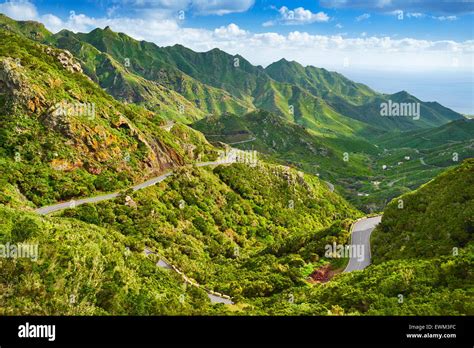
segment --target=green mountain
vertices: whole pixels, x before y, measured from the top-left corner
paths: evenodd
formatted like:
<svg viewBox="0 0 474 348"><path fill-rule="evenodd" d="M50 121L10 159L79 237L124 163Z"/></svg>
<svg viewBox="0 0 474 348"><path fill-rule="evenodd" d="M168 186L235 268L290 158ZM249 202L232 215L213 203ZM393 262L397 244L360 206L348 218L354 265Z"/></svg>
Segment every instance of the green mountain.
<svg viewBox="0 0 474 348"><path fill-rule="evenodd" d="M179 123L170 129L166 127L167 121L145 109L134 105L125 105L115 100L81 72L81 67L70 53L40 44L0 28L0 37L3 43L0 48L0 147L2 179L18 186L26 197L38 205L89 194L96 191L108 191L128 185L171 168L195 161L197 157L216 156L215 151L201 134Z"/></svg>
<svg viewBox="0 0 474 348"><path fill-rule="evenodd" d="M183 294L182 278L175 274L155 266L156 261L137 250L130 238L112 229L107 229L82 222L78 220L40 217L33 213L9 208L0 204L0 244L9 246L24 243L38 246L39 258L34 261L27 258L0 258L0 286L2 293L0 300L0 315L97 315L150 315L154 314L173 315L223 314L223 309L212 305L207 298L205 291L197 288L190 288L185 291L186 301L181 301Z"/></svg>
<svg viewBox="0 0 474 348"><path fill-rule="evenodd" d="M389 148L406 147L422 149L432 149L444 146L448 143L472 142L474 139L474 120L466 118L448 123L436 128L425 130L419 130L400 133L386 133L377 140L377 144L384 147Z"/></svg>
<svg viewBox="0 0 474 348"><path fill-rule="evenodd" d="M258 313L274 315L434 315L472 315L474 311L472 302L474 278L473 270L474 193L473 189L474 159L468 159L455 168L445 172L417 190L393 200L386 208L381 223L372 233L371 250L373 264L364 270L336 275L330 282L323 285L308 287L296 287L275 295L254 301L253 305L260 308L266 308ZM296 235L268 248L268 252L275 253L281 257L293 253L303 253L314 242L309 235L301 236ZM295 300L289 302L289 297Z"/></svg>
<svg viewBox="0 0 474 348"><path fill-rule="evenodd" d="M389 95L379 94L362 84L354 82L337 73L309 66L305 68L296 62L289 62L283 59L265 68L254 66L241 56L234 56L217 49L199 53L179 45L168 47L159 47L152 43L135 40L124 34L113 32L110 28L96 29L87 34L75 34L65 30L53 35L37 23L36 28L29 22L15 22L2 15L0 23L31 37L31 32L36 32L39 39L69 50L84 63L86 73L115 96L133 102L149 101L146 106L160 110L157 105L170 105L170 101L156 100L150 94L155 94L152 86L157 84L182 96L190 103L189 118L193 120L201 118L203 113L219 114L225 112L231 112L239 115L257 107L281 114L305 124L316 131L324 130L335 131L330 122L340 123L350 126L344 117L362 122L370 135L375 129L388 130L406 130L438 126L463 116L436 103L422 102L405 92ZM420 103L420 120L414 120L409 117L380 117L380 104L390 101L398 103ZM179 103L179 97L173 94L171 105ZM360 126L357 122L352 131L358 133ZM137 75L147 81L139 80ZM309 95L317 98L310 100Z"/></svg>
<svg viewBox="0 0 474 348"><path fill-rule="evenodd" d="M282 83L288 83L300 87L321 98L336 112L340 114L362 122L375 128L388 131L435 127L457 119L463 119L462 115L444 107L437 103L423 102L404 91L390 95L382 94L375 92L365 85L351 81L340 74L310 66L304 67L300 64L283 59L268 66L265 70L272 78ZM419 120L414 117L381 117L381 104L390 102L395 103L420 103Z"/></svg>
<svg viewBox="0 0 474 348"><path fill-rule="evenodd" d="M474 227L474 159L470 158L460 165L443 173L428 183L414 191L399 197L391 202L385 209L382 221L373 234L373 248L374 262L379 263L392 259L425 258L435 257L441 255L455 255L460 250L472 242Z"/></svg>
<svg viewBox="0 0 474 348"><path fill-rule="evenodd" d="M125 35L112 32L109 28L105 30L97 29L88 34L76 34L64 29L55 35L51 33L41 24L34 22L13 21L4 15L0 15L0 26L6 29L44 43L72 52L88 76L110 94L120 101L139 104L167 119L189 122L201 118L210 113L234 112L238 113L247 111L251 106L233 97L224 91L205 85L167 64L155 58L155 51L159 49L156 45L137 41ZM120 49L126 46L126 52ZM148 70L142 66L151 66Z"/></svg>
<svg viewBox="0 0 474 348"><path fill-rule="evenodd" d="M0 257L0 315L333 315L472 315L472 215L472 158L410 194L401 195L403 210L397 198L386 209L381 226L373 234L374 265L362 271L341 274L348 260L326 257L325 249L328 244L349 244L351 222L364 215L311 172L331 181L346 194L359 193L378 179L388 186L395 174L418 175L419 183L444 170L442 166L421 171L416 167L431 165L429 154L452 155L432 137L423 148L402 147L401 143L382 149L382 143L392 141L385 125L373 125L336 110L330 97L315 93L324 84L334 84L339 98L346 98L346 104L368 105L374 97L369 89L331 73L307 68L303 69L308 78L285 83L269 77L266 70L239 60L240 72L221 66L230 57L219 50L198 54L178 46L164 49L101 28L88 34L59 33L54 36L35 22L16 22L0 16L0 243L38 245L38 259ZM240 163L199 167L194 164L214 160L224 147L223 141L246 150L257 149L260 153L256 165ZM120 190L118 197L95 204L86 204L47 216L38 216L32 210L43 205ZM468 146L468 126L458 121L436 128L437 135L457 142L454 146ZM171 169L174 173L158 184L135 192L129 187ZM233 304L212 304L207 296L211 290L232 296ZM311 273L330 268L333 278L327 283L313 282ZM183 102L189 114L173 111L174 104ZM440 118L432 117L430 123L444 123L447 118L440 109ZM420 132L400 135L413 143ZM164 259L184 274L162 267ZM413 157L396 166L396 160L408 153ZM368 132L376 136L381 145L363 136ZM206 134L210 144L203 134L178 121L189 123ZM207 99L205 105L192 99L198 95ZM202 66L211 62L219 65L214 69ZM266 110L246 111L264 104ZM130 58L130 66L125 66L124 58ZM146 256L145 250L156 252Z"/></svg>
<svg viewBox="0 0 474 348"><path fill-rule="evenodd" d="M76 34L64 30L53 36L59 47L67 48L80 57L86 59L90 57L82 54L82 43L87 43L95 48L99 53L103 53L115 60L119 66L136 78L141 77L136 83L146 88L150 82L170 91L168 94L173 95L179 94L187 100L184 110L189 120L198 119L204 113L218 114L225 112L246 112L252 105L233 97L223 90L211 87L184 73L168 62L166 57L162 57L162 49L154 44L135 40L125 34L113 32L110 28L96 29L87 34ZM97 76L99 83L105 88L111 88L111 80L103 76ZM179 110L181 104L174 101L174 110ZM90 63L92 68L97 65L96 59ZM111 94L115 96L120 92L120 85L117 92ZM75 50L71 49L74 44L79 47ZM186 109L186 104L191 104L191 109ZM151 102L150 98L146 98L147 104ZM195 109L201 110L197 114Z"/></svg>
<svg viewBox="0 0 474 348"><path fill-rule="evenodd" d="M344 161L344 154L338 147L336 143L327 138L315 135L303 126L294 123L267 111L258 110L242 116L227 114L207 117L192 124L193 128L198 130L204 134L208 140L214 143L223 142L242 149L258 151L283 164L298 167L307 172L320 175L324 179L336 182L338 177L350 174L357 176L370 174L363 160L356 158L352 161Z"/></svg>
<svg viewBox="0 0 474 348"><path fill-rule="evenodd" d="M362 84L354 82L335 72L331 72L325 69L310 66L304 67L297 62L293 61L289 62L284 58L271 64L265 68L265 72L272 78L277 81L284 83L289 83L300 87L308 91L314 95L323 98L333 96L337 96L345 98L351 102L358 105L370 98L378 95L368 87Z"/></svg>

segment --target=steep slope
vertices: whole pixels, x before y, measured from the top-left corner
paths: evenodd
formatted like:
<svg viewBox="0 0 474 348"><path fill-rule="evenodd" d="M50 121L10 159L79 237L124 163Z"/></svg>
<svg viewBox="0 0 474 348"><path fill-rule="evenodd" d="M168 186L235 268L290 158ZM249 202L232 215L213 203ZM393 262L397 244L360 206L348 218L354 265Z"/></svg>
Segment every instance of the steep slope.
<svg viewBox="0 0 474 348"><path fill-rule="evenodd" d="M251 108L250 104L232 97L224 91L205 85L181 72L161 59L156 58L156 52L162 50L157 46L151 43L139 42L123 34L114 33L109 28L103 29L97 29L88 34L79 35L67 30L63 30L56 34L50 33L42 24L31 21L15 21L5 16L0 14L0 27L34 40L71 51L83 67L85 73L109 93L119 100L130 103L137 103L169 119L189 122L201 118L207 114L227 112L243 112Z"/></svg>
<svg viewBox="0 0 474 348"><path fill-rule="evenodd" d="M375 96L377 93L373 91L368 87L362 84L354 82L335 72L331 72L324 69L311 66L304 67L296 61L289 62L284 58L271 64L264 69L266 73L275 80L284 83L290 83L300 87L308 91L312 94L319 97L327 97L335 95L345 98L353 103L357 105L361 104L369 98Z"/></svg>
<svg viewBox="0 0 474 348"><path fill-rule="evenodd" d="M17 21L10 18L1 13L0 14L0 28L8 31L12 31L21 34L30 39L34 40L45 41L49 40L52 34L49 30L47 30L43 24L35 21Z"/></svg>
<svg viewBox="0 0 474 348"><path fill-rule="evenodd" d="M374 262L378 263L393 259L426 258L435 257L441 255L453 255L472 242L474 230L474 159L468 159L458 166L445 172L413 192L401 196L393 201L386 207L382 221L373 234L373 248Z"/></svg>
<svg viewBox="0 0 474 348"><path fill-rule="evenodd" d="M135 206L125 205L124 198L64 211L62 217L72 217L107 228L113 228L135 240L140 241L170 260L187 275L208 288L230 295L243 302L250 298L261 297L280 292L292 286L300 286L304 281L303 270L314 266L321 256L321 262L328 263L333 260L323 258L322 251L319 256L308 254L304 260L298 255L282 258L262 251L273 243L279 243L296 234L305 235L310 234L314 240L334 241L346 241L348 237L348 220L362 215L335 193L330 192L326 185L315 177L284 167L259 162L255 167L243 164L233 164L229 166L219 166L213 169L183 168L167 180L154 187L147 188L132 195Z"/></svg>
<svg viewBox="0 0 474 348"><path fill-rule="evenodd" d="M0 204L0 244L10 246L17 246L22 243L37 251L26 257L0 257L0 315L138 315L198 315L204 313L215 314L224 313L226 309L212 307L204 291L193 287L183 289L181 277L155 266L156 260L143 254L143 247L115 230L102 228L76 220L40 217L32 213L9 208Z"/></svg>
<svg viewBox="0 0 474 348"><path fill-rule="evenodd" d="M328 98L328 102L332 107L345 115L387 131L406 131L416 129L425 129L440 126L455 120L464 118L462 115L435 102L423 102L405 91L402 91L391 95L380 94L370 99L365 103L360 105L353 105L343 98L340 97ZM408 105L412 110L403 116L382 116L382 105L389 107L395 103L401 109L403 104Z"/></svg>
<svg viewBox="0 0 474 348"><path fill-rule="evenodd" d="M184 97L194 107L205 113L218 114L226 111L240 113L248 110L252 105L231 95L223 90L209 86L186 74L170 63L164 50L152 43L135 40L125 34L112 32L108 27L104 29L96 29L87 34L75 34L64 30L54 36L56 41L65 48L72 49L71 44L78 41L87 43L111 57L128 72L143 78L148 81L175 92ZM110 82L102 79L101 84L106 88L111 88ZM191 119L199 118L199 114ZM174 105L177 110L179 105ZM76 54L81 53L75 50ZM68 40L63 39L67 36Z"/></svg>
<svg viewBox="0 0 474 348"><path fill-rule="evenodd" d="M176 66L178 69L200 81L212 86L223 89L239 99L250 100L253 92L259 84L264 83L268 78L262 67L253 65L240 55L233 56L219 49L215 48L209 51L200 53L191 50L181 45L173 45L175 46L162 48L162 55L168 64Z"/></svg>
<svg viewBox="0 0 474 348"><path fill-rule="evenodd" d="M114 32L108 28L96 29L87 34L79 33L75 34L64 30L55 35L37 34L45 41L71 51L80 59L86 72L105 89L121 100L139 103L172 119L191 121L202 118L205 114L218 114L229 112L239 115L244 114L257 107L276 113L312 129L316 132L333 134L338 137L356 137L360 141L380 135L380 131L401 131L435 127L457 119L462 119L461 115L434 102L423 102L403 91L392 95L379 94L362 84L356 83L337 73L309 66L305 68L298 63L281 60L272 64L265 69L252 65L241 56L234 56L217 49L199 53L178 45L170 47L159 47L152 43L135 40L124 34ZM420 106L420 116L394 117L381 116L381 105L388 102L401 104L412 103ZM31 24L24 22L11 23L2 17L0 23L4 23L12 30L18 30L29 36ZM361 146L352 139L346 146Z"/></svg>
<svg viewBox="0 0 474 348"><path fill-rule="evenodd" d="M418 259L396 260L373 265L362 271L339 274L328 283L317 284L309 288L301 287L267 298L257 300L251 303L257 308L257 314L274 315L323 315L340 316L344 315L399 316L437 316L474 315L474 307L472 299L474 295L473 289L474 279L472 270L474 265L472 255L474 251L472 247L461 250L457 256L441 256L429 259Z"/></svg>
<svg viewBox="0 0 474 348"><path fill-rule="evenodd" d="M210 142L216 142L221 141L243 149L253 149L283 163L296 166L310 173L321 175L321 178L332 181L337 176L352 174L356 176L368 174L366 164L356 159L349 162L344 161L344 154L331 140L311 133L303 126L293 123L264 110L258 110L239 117L231 114L225 114L218 117L207 117L194 123L192 127L202 132Z"/></svg>
<svg viewBox="0 0 474 348"><path fill-rule="evenodd" d="M337 73L309 66L305 67L295 61L291 62L283 59L268 66L265 70L272 78L282 83L289 83L307 90L313 95L323 98L335 111L343 115L380 129L391 131L436 127L451 121L463 118L461 115L434 102L423 102L404 91L389 95L381 94L373 91L368 87L362 84L354 82ZM420 103L420 118L415 120L416 116L408 117L381 117L381 104L390 102L395 103ZM366 133L372 136L374 134Z"/></svg>
<svg viewBox="0 0 474 348"><path fill-rule="evenodd" d="M433 129L413 131L401 133L390 134L385 134L376 140L378 144L387 148L395 148L406 147L422 149L433 149L437 147L443 146L449 143L468 143L474 140L474 119L463 119L454 121Z"/></svg>
<svg viewBox="0 0 474 348"><path fill-rule="evenodd" d="M197 157L212 153L212 148L203 137L185 126L177 125L182 136L177 136L165 129L166 121L158 116L140 107L123 105L108 95L97 85L81 72L81 67L68 52L42 45L8 31L0 29L0 38L3 43L0 47L0 162L4 179L18 186L23 194L36 203L44 203L88 194L97 190L106 191L122 187L175 166L194 161Z"/></svg>
<svg viewBox="0 0 474 348"><path fill-rule="evenodd" d="M296 314L319 315L473 315L474 255L473 235L474 227L474 159L469 159L457 167L447 171L414 192L402 196L390 203L385 210L381 223L372 234L371 252L373 264L364 270L336 275L329 283L315 285L311 287L296 287L282 293L263 299L256 299L252 304L259 308L266 308L258 313L269 313L275 315L292 315ZM310 239L298 237L286 239L268 249L282 256L301 251L313 243ZM295 301L289 302L289 296Z"/></svg>

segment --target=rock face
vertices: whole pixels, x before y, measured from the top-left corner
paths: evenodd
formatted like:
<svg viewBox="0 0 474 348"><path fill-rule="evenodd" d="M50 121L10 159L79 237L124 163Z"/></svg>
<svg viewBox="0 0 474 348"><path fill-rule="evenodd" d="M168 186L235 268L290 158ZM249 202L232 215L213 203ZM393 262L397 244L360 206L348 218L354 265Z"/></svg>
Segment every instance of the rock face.
<svg viewBox="0 0 474 348"><path fill-rule="evenodd" d="M79 63L75 61L73 55L67 50L61 50L53 49L50 47L46 47L45 49L45 53L52 56L57 58L57 59L65 69L73 73L83 73L82 67Z"/></svg>
<svg viewBox="0 0 474 348"><path fill-rule="evenodd" d="M42 106L44 106L44 97L39 93L34 93L31 89L23 72L23 68L20 62L10 57L7 57L0 60L0 95L5 102L5 105L0 105L0 108L3 107L15 109L19 107L27 107L29 111L36 112Z"/></svg>
<svg viewBox="0 0 474 348"><path fill-rule="evenodd" d="M0 58L0 116L5 115L15 121L14 118L28 119L34 126L28 129L40 145L53 143L60 150L54 159L46 154L48 150L40 150L43 161L47 161L51 169L65 173L83 169L94 175L111 176L117 174L134 182L139 182L148 177L154 176L168 169L184 165L188 159L194 159L197 152L203 151L205 140L198 137L187 127L183 127L182 135L173 134L173 124L168 125L167 129L148 128L144 125L153 114L127 107L105 95L99 86L78 81L87 78L80 65L69 51L35 43L30 45L20 59L5 55ZM12 129L18 129L17 133L23 130L11 121ZM40 62L47 62L47 67L42 70Z"/></svg>

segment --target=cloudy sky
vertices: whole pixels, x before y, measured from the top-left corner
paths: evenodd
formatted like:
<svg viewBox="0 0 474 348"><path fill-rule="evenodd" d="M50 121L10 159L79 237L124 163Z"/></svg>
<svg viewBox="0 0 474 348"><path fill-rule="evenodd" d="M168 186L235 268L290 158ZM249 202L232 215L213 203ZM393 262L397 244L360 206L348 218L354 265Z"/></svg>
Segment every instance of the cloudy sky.
<svg viewBox="0 0 474 348"><path fill-rule="evenodd" d="M281 58L339 71L347 75L370 76L360 72L369 71L375 79L374 72L383 72L388 75L402 73L406 75L442 73L446 76L470 76L471 86L474 66L474 0L287 0L82 0L0 0L0 12L16 19L30 19L42 21L53 33L65 28L74 31L87 32L95 28L109 26L115 31L123 32L137 39L151 41L160 46L165 46L179 43L198 51L205 51L218 47L232 54L239 53L253 63L265 66Z"/></svg>

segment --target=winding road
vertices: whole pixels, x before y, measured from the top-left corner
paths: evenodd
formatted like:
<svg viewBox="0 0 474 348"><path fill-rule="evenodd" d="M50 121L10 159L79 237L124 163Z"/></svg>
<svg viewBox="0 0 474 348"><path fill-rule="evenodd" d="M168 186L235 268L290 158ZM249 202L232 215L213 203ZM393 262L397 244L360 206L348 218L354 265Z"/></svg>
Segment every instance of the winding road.
<svg viewBox="0 0 474 348"><path fill-rule="evenodd" d="M113 199L119 196L122 192L118 191L113 193L88 198L73 200L39 208L34 211L38 214L43 215L69 208L74 208L77 206L88 203L95 203ZM165 260L163 257L157 254L160 259L155 266L172 270L181 275L181 276L186 283L196 287L201 287L206 291L207 295L212 303L234 304L229 296L215 292L211 290L202 287L198 284L189 279L186 275L173 265ZM196 166L201 167L213 165L228 164L233 163L237 161L237 152L240 150L231 149L224 158L217 161L213 161L197 163ZM137 191L154 185L164 180L174 173L171 171L150 179L142 183L136 185L132 187L133 191ZM146 255L152 254L156 254L149 249L145 249L144 251Z"/></svg>
<svg viewBox="0 0 474 348"><path fill-rule="evenodd" d="M353 257L349 258L349 262L344 272L349 272L366 268L370 263L371 256L370 253L370 234L381 220L381 216L375 216L377 217L365 218L355 222L352 228L351 243L355 250L360 250L362 245L363 255L358 255L361 257ZM113 193L107 194L65 202L42 207L35 210L37 214L43 215L89 203L96 203L116 198L121 194L121 190ZM172 270L180 274L186 283L196 287L200 287L204 289L212 303L234 304L229 296L206 289L191 280L183 273L173 265L157 254L161 259L156 263L156 266ZM231 149L226 155L226 157L217 161L202 162L194 165L200 167L233 163L237 161L237 149ZM171 171L148 180L132 187L133 191L137 191L154 185L173 175L173 171ZM332 193L334 190L334 185L326 181L326 183ZM144 249L145 255L156 254L148 249Z"/></svg>
<svg viewBox="0 0 474 348"><path fill-rule="evenodd" d="M234 304L230 296L224 295L205 288L189 278L182 272L176 267L170 263L166 260L160 255L146 248L144 250L145 255L155 254L160 258L156 265L158 267L167 269L172 270L179 274L183 279L185 283L195 287L201 288L206 291L207 295L211 302L211 303L215 303Z"/></svg>
<svg viewBox="0 0 474 348"><path fill-rule="evenodd" d="M377 225L381 222L382 216L381 215L373 217L364 218L354 223L352 229L351 240L351 244L352 250L359 251L362 253L360 254L357 253L349 258L349 263L343 272L349 272L357 270L362 270L369 266L371 262L370 239L370 235Z"/></svg>
<svg viewBox="0 0 474 348"><path fill-rule="evenodd" d="M74 208L80 205L90 203L96 203L117 198L121 193L121 191L82 199L74 200L69 201L42 207L35 210L36 214L45 215L54 212L59 211L70 208ZM231 149L227 154L226 158L215 161L197 163L196 166L200 167L214 165L227 164L236 162L236 149ZM133 191L137 191L154 185L164 180L174 173L171 171L150 179L142 183L136 185L132 187Z"/></svg>

